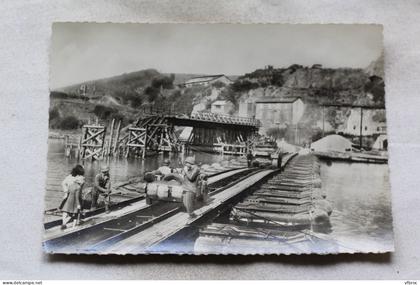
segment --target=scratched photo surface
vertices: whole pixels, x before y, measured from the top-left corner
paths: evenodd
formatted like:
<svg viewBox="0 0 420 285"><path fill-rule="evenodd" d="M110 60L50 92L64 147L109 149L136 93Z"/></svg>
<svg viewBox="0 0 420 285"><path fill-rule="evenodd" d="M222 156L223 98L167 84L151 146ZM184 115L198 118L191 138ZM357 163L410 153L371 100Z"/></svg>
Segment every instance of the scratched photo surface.
<svg viewBox="0 0 420 285"><path fill-rule="evenodd" d="M394 250L388 160L388 143L385 104L383 30L381 25L342 24L338 25L240 24L161 24L55 23L52 28L50 55L50 91L48 161L45 202L43 247L46 253L87 254L146 254L150 253L195 254L279 254L382 253Z"/></svg>

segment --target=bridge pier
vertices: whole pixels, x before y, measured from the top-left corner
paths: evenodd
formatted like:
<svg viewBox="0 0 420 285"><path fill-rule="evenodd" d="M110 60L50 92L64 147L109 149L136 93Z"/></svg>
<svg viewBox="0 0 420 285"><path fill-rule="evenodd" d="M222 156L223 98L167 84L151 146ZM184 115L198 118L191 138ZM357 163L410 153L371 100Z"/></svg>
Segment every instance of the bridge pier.
<svg viewBox="0 0 420 285"><path fill-rule="evenodd" d="M180 143L175 134L175 126L192 127L192 131L189 138L185 143L188 146L197 146L208 147L212 149L219 147L221 143L228 145L233 148L240 149L239 153L245 153L247 149L246 141L249 137L257 132L259 127L259 122L249 118L242 118L210 113L201 113L187 117L184 115L154 115L136 120L135 126L129 128L129 138L127 142L127 155L134 150L141 150L143 158L147 150L160 151L180 151ZM138 128L143 130L136 130Z"/></svg>
<svg viewBox="0 0 420 285"><path fill-rule="evenodd" d="M103 150L105 142L106 127L99 125L85 125L82 129L82 136L80 142L80 157L83 159L97 159L103 155Z"/></svg>

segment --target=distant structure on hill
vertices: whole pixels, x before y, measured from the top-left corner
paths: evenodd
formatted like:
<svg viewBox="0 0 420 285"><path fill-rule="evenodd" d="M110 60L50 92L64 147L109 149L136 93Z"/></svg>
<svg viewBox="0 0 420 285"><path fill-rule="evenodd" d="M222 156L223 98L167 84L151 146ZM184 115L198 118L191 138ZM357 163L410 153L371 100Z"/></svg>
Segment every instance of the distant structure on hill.
<svg viewBox="0 0 420 285"><path fill-rule="evenodd" d="M386 126L386 122L383 120L374 119L376 118L374 117L379 115L385 119L385 110L363 110L363 118L361 118L361 111L357 108L352 109L349 117L342 131L345 134L349 135L358 136L362 134L363 136L367 136L381 134L386 134L387 130Z"/></svg>
<svg viewBox="0 0 420 285"><path fill-rule="evenodd" d="M217 100L211 104L211 112L214 113L227 115L231 114L229 113L234 110L234 105L230 101L222 100Z"/></svg>
<svg viewBox="0 0 420 285"><path fill-rule="evenodd" d="M80 96L86 96L88 89L87 85L85 84L81 84L79 89L78 91Z"/></svg>
<svg viewBox="0 0 420 285"><path fill-rule="evenodd" d="M261 98L255 101L255 118L261 122L262 132L274 127L286 127L286 125L295 125L299 122L302 117L304 113L305 106L303 102L299 97L282 98L278 98Z"/></svg>
<svg viewBox="0 0 420 285"><path fill-rule="evenodd" d="M221 82L227 85L228 85L234 82L229 78L223 74L218 74L220 75L210 75L204 76L194 77L186 81L181 86L185 87L206 86L216 82Z"/></svg>
<svg viewBox="0 0 420 285"><path fill-rule="evenodd" d="M90 86L86 84L81 84L79 88L77 90L78 95L83 97L90 96L94 96L96 92L96 86L95 84L91 84Z"/></svg>

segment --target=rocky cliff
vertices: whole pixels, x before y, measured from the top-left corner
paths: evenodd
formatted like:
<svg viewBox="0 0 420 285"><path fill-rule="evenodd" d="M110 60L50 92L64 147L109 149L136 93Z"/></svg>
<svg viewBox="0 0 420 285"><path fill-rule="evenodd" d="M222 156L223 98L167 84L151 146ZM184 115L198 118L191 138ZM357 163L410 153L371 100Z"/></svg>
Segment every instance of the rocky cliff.
<svg viewBox="0 0 420 285"><path fill-rule="evenodd" d="M324 68L319 65L308 67L293 65L287 68L277 69L269 66L264 69L259 69L239 77L232 85L223 87L215 94L215 87L210 86L197 93L194 103L198 110L209 109L211 102L217 99L223 99L231 101L236 107L235 114L238 115L239 105L243 102L252 103L262 97L300 97L305 104L305 111L300 123L303 129L312 130L324 127L325 131L338 131L346 122L350 113L350 108L340 108L330 107L323 109L322 104L334 104L341 105L345 104L356 105L361 105L380 108L384 106L384 81L379 75L383 74L383 56L364 69L340 68L336 69Z"/></svg>

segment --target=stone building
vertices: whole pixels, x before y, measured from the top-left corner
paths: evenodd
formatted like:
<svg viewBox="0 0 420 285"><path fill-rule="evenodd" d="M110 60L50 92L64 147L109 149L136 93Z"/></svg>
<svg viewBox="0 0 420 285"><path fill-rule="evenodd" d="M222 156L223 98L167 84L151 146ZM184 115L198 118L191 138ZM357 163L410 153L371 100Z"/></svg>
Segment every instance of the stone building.
<svg viewBox="0 0 420 285"><path fill-rule="evenodd" d="M374 110L368 109L363 110L362 119L361 118L361 113L360 108L350 109L352 110L342 131L344 134L358 136L360 135L360 125L362 128L362 136L368 136L380 134L386 134L386 123L384 122L385 114L385 110Z"/></svg>
<svg viewBox="0 0 420 285"><path fill-rule="evenodd" d="M305 106L302 100L298 96L293 98L262 98L258 99L255 103L255 118L261 122L262 132L275 127L286 127L286 125L296 125L300 120L304 114Z"/></svg>
<svg viewBox="0 0 420 285"><path fill-rule="evenodd" d="M238 115L241 117L255 118L256 106L255 102L256 101L249 98L247 99L241 100L239 103L239 108Z"/></svg>

